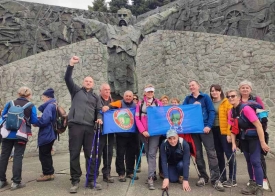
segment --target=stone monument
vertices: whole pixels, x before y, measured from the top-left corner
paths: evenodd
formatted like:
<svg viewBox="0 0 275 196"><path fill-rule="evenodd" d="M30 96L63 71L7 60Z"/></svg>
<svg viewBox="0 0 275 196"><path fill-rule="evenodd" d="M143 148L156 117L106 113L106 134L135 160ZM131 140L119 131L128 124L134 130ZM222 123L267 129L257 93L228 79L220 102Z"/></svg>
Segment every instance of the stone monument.
<svg viewBox="0 0 275 196"><path fill-rule="evenodd" d="M144 36L157 30L160 26L162 22L166 20L168 16L178 11L177 8L173 7L165 11L153 15L133 25L129 23L132 15L130 10L123 8L117 11L117 15L119 20L117 25L112 25L103 23L96 20L84 18L83 16L80 16L73 18L74 21L83 24L85 27L85 31L87 36L93 35L102 43L107 45L109 54L108 67L108 83L111 85L112 95L117 96L123 96L123 94L126 90L130 90L136 93L137 91L137 85L135 69L135 57L137 52L137 48Z"/></svg>

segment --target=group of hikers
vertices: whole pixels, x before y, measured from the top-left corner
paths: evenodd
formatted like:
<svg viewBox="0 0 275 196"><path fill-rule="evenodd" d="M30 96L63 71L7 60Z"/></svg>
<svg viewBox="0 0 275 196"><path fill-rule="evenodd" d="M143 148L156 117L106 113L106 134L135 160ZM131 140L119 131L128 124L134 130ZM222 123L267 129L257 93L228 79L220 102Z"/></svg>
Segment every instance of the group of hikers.
<svg viewBox="0 0 275 196"><path fill-rule="evenodd" d="M78 192L81 175L80 157L81 149L83 149L86 162L86 186L99 190L103 187L97 182L101 160L103 160L103 181L114 184L114 178L110 175L114 144L115 142L117 153L115 164L119 182L126 182L126 179L139 180L135 172L140 172L139 157L142 143L145 151L148 167L148 175L146 180L149 190L155 190L154 182L157 178L157 152L159 148L159 158L158 162L159 176L163 180L162 189L169 189L169 183L181 183L183 191L191 191L191 186L188 181L189 175L190 155L194 155L199 177L196 186L203 187L209 182L218 191L225 191L225 187L237 187L236 171L237 171L236 151L237 147L242 151L246 160L249 179L247 186L241 190L242 194L255 194L259 196L263 195L263 189L266 185L266 165L264 155L270 150L266 140L266 132L254 109L250 107L249 102L257 102L264 110L264 104L259 96L252 96L252 83L246 80L242 81L239 85L238 90L230 90L224 93L220 85L210 85L209 95L201 92L199 83L194 80L189 82L190 94L186 96L182 104L201 104L204 127L203 133L185 134L178 134L176 130L171 129L167 131L166 135L150 136L148 129L147 107L160 107L170 105L179 105L180 101L176 98L170 99L165 95L158 99L154 97L155 87L150 84L145 86L142 100L130 90L125 92L122 100L113 101L111 97L111 90L109 84L103 83L100 87L100 97L93 91L94 81L92 77L85 77L81 86L77 85L72 78L74 67L79 61L79 57L73 56L70 61L65 74L65 82L71 96L71 105L68 116L68 125L71 186L68 192L73 193ZM0 160L0 188L7 186L6 172L9 158L14 147L11 190L15 190L26 186L21 182L22 162L27 140L19 134L19 130L8 130L5 124L10 109L14 106L21 106L24 110L24 121L27 135L31 135L31 125L39 128L38 138L39 158L42 168L42 173L37 182L54 180L54 170L51 152L54 142L57 138L57 134L54 130L53 124L55 120L57 107L53 88L46 89L42 95L43 104L37 108L42 112L41 118L37 116L36 107L31 103L32 93L31 89L27 87L21 87L18 91L18 98L7 103L2 112L2 148ZM109 110L119 108L135 108L135 124L139 133L129 133L103 134L97 131L99 126L104 126L102 115ZM205 160L203 154L203 145L205 149L209 166L209 174L207 174ZM228 176L226 169L227 162L229 166ZM92 143L95 137L99 139Z"/></svg>

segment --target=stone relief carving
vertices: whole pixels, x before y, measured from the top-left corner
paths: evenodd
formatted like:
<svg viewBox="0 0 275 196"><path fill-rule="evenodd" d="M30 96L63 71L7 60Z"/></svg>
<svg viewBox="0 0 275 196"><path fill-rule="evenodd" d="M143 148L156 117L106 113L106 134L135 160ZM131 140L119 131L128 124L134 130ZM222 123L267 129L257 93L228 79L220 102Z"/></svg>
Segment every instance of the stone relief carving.
<svg viewBox="0 0 275 196"><path fill-rule="evenodd" d="M275 9L275 0L186 0L181 6L180 13L171 15L164 24L164 30L181 30L212 33L233 36L238 36L269 41L274 41ZM171 25L171 18L173 18L173 24L176 20L176 26ZM138 16L138 20L145 16Z"/></svg>
<svg viewBox="0 0 275 196"><path fill-rule="evenodd" d="M0 66L23 58L35 54L48 50L56 48L73 43L84 40L87 38L85 31L82 25L77 24L72 21L72 18L77 15L82 15L86 18L94 19L105 23L114 24L116 23L116 18L114 14L106 13L91 12L83 10L73 9L40 4L9 0L0 1L0 52L1 50L0 59Z"/></svg>

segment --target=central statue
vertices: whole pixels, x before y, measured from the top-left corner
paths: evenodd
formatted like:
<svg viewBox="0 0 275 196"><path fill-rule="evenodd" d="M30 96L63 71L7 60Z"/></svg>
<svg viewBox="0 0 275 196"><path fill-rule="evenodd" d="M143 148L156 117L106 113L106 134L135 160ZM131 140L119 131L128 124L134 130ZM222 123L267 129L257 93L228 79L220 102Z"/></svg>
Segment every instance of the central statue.
<svg viewBox="0 0 275 196"><path fill-rule="evenodd" d="M96 20L83 18L83 16L79 16L72 19L75 20L73 21L82 23L85 27L86 35L95 36L102 44L106 44L108 48L109 57L108 62L108 83L110 84L112 95L119 96L123 97L123 93L127 90L130 90L137 94L137 80L135 70L135 57L137 53L137 48L140 43L145 35L149 34L158 30L162 22L166 20L170 15L178 11L179 10L174 7L167 10L157 14L155 14L133 25L131 23L132 14L130 10L123 8L117 11L118 25L112 25L103 23Z"/></svg>

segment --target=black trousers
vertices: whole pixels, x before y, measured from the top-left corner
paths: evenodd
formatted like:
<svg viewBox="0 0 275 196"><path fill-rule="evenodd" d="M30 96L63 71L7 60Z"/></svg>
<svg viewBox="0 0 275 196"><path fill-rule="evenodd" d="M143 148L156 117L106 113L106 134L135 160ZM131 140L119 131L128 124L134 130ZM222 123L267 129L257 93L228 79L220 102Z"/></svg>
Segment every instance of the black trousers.
<svg viewBox="0 0 275 196"><path fill-rule="evenodd" d="M41 161L43 175L50 175L54 174L54 170L52 157L51 153L52 147L54 143L54 141L53 141L50 143L45 145L39 146L39 157L40 163Z"/></svg>
<svg viewBox="0 0 275 196"><path fill-rule="evenodd" d="M103 167L102 169L103 177L106 177L110 175L111 169L112 158L113 154L114 138L114 134L106 134L104 135L100 134L99 145L98 158L98 162L97 175L99 175L99 169L101 162L101 156L103 159Z"/></svg>
<svg viewBox="0 0 275 196"><path fill-rule="evenodd" d="M132 134L131 136L127 137L120 136L116 135L117 152L116 163L115 162L116 167L116 171L120 177L120 175L125 175L125 171L126 173L126 175L132 174L134 173L135 159L135 154L137 150L138 146L137 134ZM123 163L126 163L126 171L125 168L125 164ZM125 160L124 161L124 156L127 159Z"/></svg>
<svg viewBox="0 0 275 196"><path fill-rule="evenodd" d="M13 176L11 180L16 183L20 183L22 179L21 175L22 173L22 162L24 154L26 148L26 144L18 143L18 140L14 139L2 139L2 148L0 160L0 180L2 181L6 181L6 172L9 159L11 153L14 146L13 169L12 167Z"/></svg>
<svg viewBox="0 0 275 196"><path fill-rule="evenodd" d="M90 126L82 125L73 123L69 123L68 128L69 126L69 141L70 163L70 172L72 184L77 183L80 181L80 176L81 178L82 173L80 165L80 156L81 148L83 147L84 154L86 161L86 172L87 174L92 145L94 134L94 127ZM95 163L95 157L94 155L90 165L90 171L88 175L88 181L93 181L94 177Z"/></svg>

